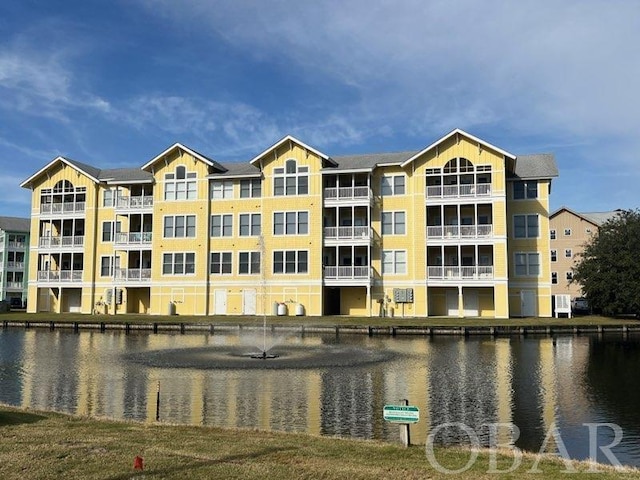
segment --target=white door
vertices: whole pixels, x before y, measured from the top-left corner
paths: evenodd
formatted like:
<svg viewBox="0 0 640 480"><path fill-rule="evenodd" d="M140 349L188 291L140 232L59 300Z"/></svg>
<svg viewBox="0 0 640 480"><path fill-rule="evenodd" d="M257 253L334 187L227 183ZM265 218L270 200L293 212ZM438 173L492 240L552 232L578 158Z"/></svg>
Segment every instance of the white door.
<svg viewBox="0 0 640 480"><path fill-rule="evenodd" d="M243 289L243 315L256 315L256 289Z"/></svg>
<svg viewBox="0 0 640 480"><path fill-rule="evenodd" d="M447 290L446 294L447 316L457 317L459 313L458 304L458 296L457 291Z"/></svg>
<svg viewBox="0 0 640 480"><path fill-rule="evenodd" d="M536 292L533 290L521 290L521 317L536 317Z"/></svg>
<svg viewBox="0 0 640 480"><path fill-rule="evenodd" d="M464 316L467 317L476 317L479 315L478 300L478 292L475 290L472 290L463 292Z"/></svg>
<svg viewBox="0 0 640 480"><path fill-rule="evenodd" d="M227 312L227 291L224 289L214 290L214 313L217 315L225 315Z"/></svg>
<svg viewBox="0 0 640 480"><path fill-rule="evenodd" d="M73 313L77 313L81 312L81 292L76 290L66 291L67 298L67 302L68 312Z"/></svg>

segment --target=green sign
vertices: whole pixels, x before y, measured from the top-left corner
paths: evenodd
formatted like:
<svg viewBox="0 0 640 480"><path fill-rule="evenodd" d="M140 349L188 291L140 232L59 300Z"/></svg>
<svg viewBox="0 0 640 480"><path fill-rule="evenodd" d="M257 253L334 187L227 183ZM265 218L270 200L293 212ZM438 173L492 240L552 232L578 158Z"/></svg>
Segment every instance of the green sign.
<svg viewBox="0 0 640 480"><path fill-rule="evenodd" d="M389 405L385 405L383 409L383 416L384 420L394 423L417 423L419 420L419 408L415 406Z"/></svg>

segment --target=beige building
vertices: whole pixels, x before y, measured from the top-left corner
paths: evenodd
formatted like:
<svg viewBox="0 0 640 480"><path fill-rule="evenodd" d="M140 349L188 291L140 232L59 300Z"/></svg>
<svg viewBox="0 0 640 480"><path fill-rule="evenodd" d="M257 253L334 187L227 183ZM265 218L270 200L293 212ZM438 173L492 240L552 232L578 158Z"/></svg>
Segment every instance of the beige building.
<svg viewBox="0 0 640 480"><path fill-rule="evenodd" d="M585 244L589 242L600 226L620 212L619 210L604 212L578 213L566 207L562 207L551 214L549 221L550 225L550 241L551 249L550 253L551 269L552 292L554 295L561 294L569 294L572 299L582 296L581 285L572 282L572 268L583 250Z"/></svg>

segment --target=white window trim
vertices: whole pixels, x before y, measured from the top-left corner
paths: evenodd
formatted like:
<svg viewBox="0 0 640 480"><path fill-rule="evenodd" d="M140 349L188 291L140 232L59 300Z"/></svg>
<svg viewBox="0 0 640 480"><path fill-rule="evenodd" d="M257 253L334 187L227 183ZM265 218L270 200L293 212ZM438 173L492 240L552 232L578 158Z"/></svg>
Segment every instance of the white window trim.
<svg viewBox="0 0 640 480"><path fill-rule="evenodd" d="M296 210L294 211L274 211L272 219L273 221L272 225L273 225L272 235L275 237L290 236L308 236L310 233L310 215L308 210ZM287 227L287 213L294 213L296 218L295 219L295 227L296 233L286 233ZM307 233L298 233L300 224L299 220L299 216L302 212L307 214ZM276 223L276 214L283 214L283 233L275 233Z"/></svg>
<svg viewBox="0 0 640 480"><path fill-rule="evenodd" d="M185 238L196 238L197 234L197 216L193 214L181 214L179 215L164 215L162 223L162 238L170 239L174 239L176 238L180 239ZM184 218L184 235L179 237L175 235L176 223L176 217L180 217ZM169 237L165 235L165 223L167 218L173 218L173 225L172 229L173 231L173 235ZM194 232L193 236L187 235L188 229L187 217L194 217Z"/></svg>
<svg viewBox="0 0 640 480"><path fill-rule="evenodd" d="M238 252L238 274L243 276L248 275L257 275L261 274L262 267L262 263L263 259L261 258L258 264L258 271L254 273L250 267L254 264L252 260L253 255L258 254L262 258L262 253L258 250L248 251L250 250L243 250ZM248 254L248 260L249 258L248 267L249 272L243 273L240 272L240 267L241 263L240 258L241 254L246 254L244 253Z"/></svg>
<svg viewBox="0 0 640 480"><path fill-rule="evenodd" d="M197 180L197 172L188 170L186 165L182 164L177 164L172 172L165 172L163 179L163 201L190 201L198 199ZM179 167L184 167L185 171L185 179L176 179L176 172ZM177 198L178 188L178 184L184 184L184 192L185 198ZM169 184L173 185L172 198L167 198L167 187ZM194 192L194 197L190 198L189 194L190 190ZM193 184L195 187L193 190L189 188L189 184ZM171 174L174 178L166 178Z"/></svg>
<svg viewBox="0 0 640 480"><path fill-rule="evenodd" d="M210 223L209 236L211 238L231 238L234 236L233 227L234 221L232 213L218 213L214 214L211 214L210 219L211 225ZM212 229L213 229L213 217L220 217L221 222L220 223L220 235L213 235ZM224 235L224 217L227 216L231 217L231 226L229 235Z"/></svg>
<svg viewBox="0 0 640 480"><path fill-rule="evenodd" d="M407 214L405 210L395 210L393 211L385 211L381 212L381 231L382 235L407 235ZM391 221L392 229L392 233L384 233L384 214L392 214L392 223ZM404 214L404 233L399 233L395 230L397 230L397 225L396 216L400 213Z"/></svg>
<svg viewBox="0 0 640 480"><path fill-rule="evenodd" d="M196 253L192 251L187 251L183 252L163 252L162 258L161 271L163 276L169 276L184 275L195 276L196 272L196 267L197 263L196 258ZM183 266L185 267L185 271L181 273L175 273L175 265L176 267L175 257L180 254L184 255L184 261ZM172 273L164 273L164 255L172 255ZM186 263L187 255L193 254L194 258L194 270L191 274L186 272L187 261Z"/></svg>
<svg viewBox="0 0 640 480"><path fill-rule="evenodd" d="M309 255L309 251L304 249L295 250L291 249L292 250L274 250L272 253L272 275L308 275L310 270L309 265L310 256ZM295 272L287 272L286 269L287 262L286 259L286 252L295 252ZM283 253L283 272L275 272L275 257L276 253ZM299 257L300 252L306 252L307 256L307 259L306 263L307 267L306 271L299 271L300 262Z"/></svg>
<svg viewBox="0 0 640 480"><path fill-rule="evenodd" d="M310 174L308 165L300 165L300 162L294 158L287 158L282 166L275 167L273 171L273 197L279 197L296 196L309 195L309 178ZM287 193L287 178L295 178L295 193ZM299 193L300 187L299 179L303 177L307 178L307 193ZM283 178L283 192L281 195L276 193L276 179L278 179ZM287 163L290 161L294 161L296 166L295 172L291 173L287 173ZM282 173L276 173L276 170L282 170Z"/></svg>
<svg viewBox="0 0 640 480"><path fill-rule="evenodd" d="M209 275L224 276L229 276L233 275L233 251L211 251L209 258ZM214 254L220 254L220 260L219 264L220 268L220 272L212 272L213 259L212 259ZM229 254L230 260L230 268L228 273L222 272L222 266L225 264L222 261L224 254Z"/></svg>
<svg viewBox="0 0 640 480"><path fill-rule="evenodd" d="M261 213L242 212L238 214L238 237L252 237L259 236L260 233L253 233L253 216L260 216L259 228L261 233L262 230L262 217ZM244 235L241 233L242 225L242 216L249 216L249 235Z"/></svg>
<svg viewBox="0 0 640 480"><path fill-rule="evenodd" d="M542 255L537 251L520 251L514 252L513 261L513 270L514 276L522 278L527 277L539 278L543 275L542 260ZM517 274L517 263L516 259L518 255L525 255L526 261L526 274ZM538 274L533 274L529 273L530 269L529 256L533 254L538 255L538 267L539 271Z"/></svg>
<svg viewBox="0 0 640 480"><path fill-rule="evenodd" d="M234 198L234 184L233 180L228 180L212 180L210 187L210 193L209 195L211 200L225 200ZM221 196L215 196L215 192L219 192Z"/></svg>
<svg viewBox="0 0 640 480"><path fill-rule="evenodd" d="M389 175L383 175L380 180L380 196L397 196L406 195L407 187L407 176L404 174L393 174ZM394 179L401 176L404 180L403 187L404 185L404 193L396 193L396 187ZM386 195L383 192L383 183L385 179L389 179L392 192Z"/></svg>
<svg viewBox="0 0 640 480"><path fill-rule="evenodd" d="M390 249L382 251L381 261L382 265L381 264L382 275L408 275L408 264L409 262L408 257L407 250L401 249ZM386 254L393 254L393 271L389 272L384 270L385 266L384 258ZM405 260L404 264L405 272L399 272L398 269L397 253L404 253Z"/></svg>
<svg viewBox="0 0 640 480"><path fill-rule="evenodd" d="M540 234L541 230L540 225L540 214L514 214L512 218L513 236L514 239L529 239L540 238ZM524 237L520 237L516 236L516 228L515 221L516 217L525 217L525 231L526 235ZM537 226L538 234L535 236L530 236L529 233L528 217L535 216L537 219Z"/></svg>
<svg viewBox="0 0 640 480"><path fill-rule="evenodd" d="M262 198L262 179L241 179L239 183L239 198L244 200L245 199ZM248 182L249 186L249 196L243 197L242 194L242 186L243 182ZM256 190L255 183L258 183L260 186L260 195L255 195Z"/></svg>
<svg viewBox="0 0 640 480"><path fill-rule="evenodd" d="M539 199L539 189L540 185L537 180L518 180L512 182L512 200L519 202L522 201L535 200ZM524 185L524 191L523 193L525 195L521 198L516 198L515 193L515 185L520 183ZM528 197L528 192L529 182L535 183L536 187L536 197Z"/></svg>

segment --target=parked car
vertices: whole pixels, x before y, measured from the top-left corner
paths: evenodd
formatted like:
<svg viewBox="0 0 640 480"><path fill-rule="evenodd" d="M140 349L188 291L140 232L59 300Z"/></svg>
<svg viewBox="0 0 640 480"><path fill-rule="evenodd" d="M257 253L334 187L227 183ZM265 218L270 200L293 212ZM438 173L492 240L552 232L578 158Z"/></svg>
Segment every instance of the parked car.
<svg viewBox="0 0 640 480"><path fill-rule="evenodd" d="M586 298L582 297L577 297L572 300L572 312L575 314L591 314L591 309L588 302Z"/></svg>
<svg viewBox="0 0 640 480"><path fill-rule="evenodd" d="M13 297L9 299L9 304L11 309L22 309L23 307L23 303L21 298L15 297Z"/></svg>

